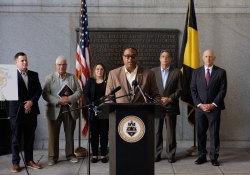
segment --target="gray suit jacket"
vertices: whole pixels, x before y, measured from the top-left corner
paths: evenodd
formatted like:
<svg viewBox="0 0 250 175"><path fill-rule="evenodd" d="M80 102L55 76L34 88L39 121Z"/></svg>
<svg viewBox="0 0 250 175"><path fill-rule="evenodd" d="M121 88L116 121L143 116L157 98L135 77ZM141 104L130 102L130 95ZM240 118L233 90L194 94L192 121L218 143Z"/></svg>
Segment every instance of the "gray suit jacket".
<svg viewBox="0 0 250 175"><path fill-rule="evenodd" d="M60 89L59 82L58 73L56 72L47 76L46 76L44 85L42 95L45 101L47 102L45 106L45 113L44 111L45 118L52 120L56 120L58 118L61 107L62 106L58 104L59 96L57 95ZM74 92L74 94L68 97L72 105L69 109L73 109L78 108L78 101L82 94L82 91L78 82L78 80L76 76L72 74L68 73L66 73L66 79L67 83ZM76 120L80 115L80 111L78 110L74 110L76 111L71 111L71 115L74 120Z"/></svg>
<svg viewBox="0 0 250 175"><path fill-rule="evenodd" d="M159 101L160 101L160 96L158 88L156 82L154 73L150 69L141 67L138 66L137 74L135 80L137 81L138 85L140 85L143 92L148 94L153 98ZM131 88L126 78L124 66L118 68L111 71L110 71L107 82L106 90L106 94L109 94L111 90L112 90L120 85L122 89L115 93L115 96L118 97L130 93ZM118 103L137 103L144 102L144 99L139 90L137 86L135 89L135 96L127 96L122 98L116 99L117 104Z"/></svg>
<svg viewBox="0 0 250 175"><path fill-rule="evenodd" d="M162 77L161 72L161 68L160 66L152 69L154 71L156 78L157 85L159 90L161 97L169 97L174 101L166 106L167 107L171 108L171 113L173 113L177 115L180 114L179 103L179 98L181 95L182 90L181 79L181 73L179 69L174 67L170 66L169 71L167 82L163 82L166 84L165 88L163 88Z"/></svg>

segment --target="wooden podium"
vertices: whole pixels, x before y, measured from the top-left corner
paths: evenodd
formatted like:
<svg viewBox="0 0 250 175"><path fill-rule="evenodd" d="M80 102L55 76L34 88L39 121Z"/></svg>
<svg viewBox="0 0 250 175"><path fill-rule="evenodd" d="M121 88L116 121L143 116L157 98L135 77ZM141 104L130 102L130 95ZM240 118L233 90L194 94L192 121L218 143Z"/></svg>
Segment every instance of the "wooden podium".
<svg viewBox="0 0 250 175"><path fill-rule="evenodd" d="M107 103L109 104L104 104L97 109L102 111L98 114L101 119L109 119L109 148L110 175L154 175L154 156L155 148L154 144L155 142L154 138L155 134L154 127L154 121L155 117L159 118L164 116L163 113L167 113L169 111L163 106L158 104L126 103Z"/></svg>

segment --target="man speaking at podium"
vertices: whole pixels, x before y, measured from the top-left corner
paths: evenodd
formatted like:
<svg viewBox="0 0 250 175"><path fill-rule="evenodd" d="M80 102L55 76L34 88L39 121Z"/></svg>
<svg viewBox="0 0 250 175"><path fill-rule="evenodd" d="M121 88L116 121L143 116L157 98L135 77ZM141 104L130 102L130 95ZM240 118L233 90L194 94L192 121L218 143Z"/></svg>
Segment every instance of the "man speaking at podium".
<svg viewBox="0 0 250 175"><path fill-rule="evenodd" d="M144 68L137 65L138 59L138 54L136 49L132 47L126 47L123 52L122 59L123 57L124 66L118 68L111 71L110 72L108 78L106 90L106 95L119 86L121 86L121 90L117 91L115 94L116 98L122 96L126 94L133 94L120 98L118 98L114 101L118 103L141 103L146 101L145 96L139 92L139 88L141 87L143 93L146 93L154 99L160 102L161 97L160 96L158 88L156 82L155 75L153 71L147 68ZM131 83L133 82L137 81L136 82L138 83Z"/></svg>

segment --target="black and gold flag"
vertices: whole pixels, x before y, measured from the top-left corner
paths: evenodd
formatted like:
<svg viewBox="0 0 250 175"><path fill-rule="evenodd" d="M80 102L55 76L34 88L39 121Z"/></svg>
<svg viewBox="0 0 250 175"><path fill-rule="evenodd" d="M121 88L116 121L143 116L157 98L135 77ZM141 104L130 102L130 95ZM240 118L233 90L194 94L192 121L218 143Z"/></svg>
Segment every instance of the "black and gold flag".
<svg viewBox="0 0 250 175"><path fill-rule="evenodd" d="M199 50L198 33L196 19L194 4L194 0L189 0L185 26L181 50L179 64L178 64L183 76L182 75L183 90L181 98L182 102L183 102L188 105L188 120L189 122L193 127L195 118L194 117L194 106L193 101L191 96L190 85L192 75L192 71L197 68L200 67Z"/></svg>

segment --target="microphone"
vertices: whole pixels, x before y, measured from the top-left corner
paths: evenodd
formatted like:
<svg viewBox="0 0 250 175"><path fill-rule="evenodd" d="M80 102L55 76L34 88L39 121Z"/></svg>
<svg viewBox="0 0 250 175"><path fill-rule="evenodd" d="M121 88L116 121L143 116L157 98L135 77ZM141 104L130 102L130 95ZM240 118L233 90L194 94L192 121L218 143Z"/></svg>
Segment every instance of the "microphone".
<svg viewBox="0 0 250 175"><path fill-rule="evenodd" d="M137 85L137 86L139 89L145 101L145 103L148 103L147 99L140 86L141 85Z"/></svg>
<svg viewBox="0 0 250 175"><path fill-rule="evenodd" d="M111 90L111 91L107 96L115 94L115 93L121 89L121 86L116 87L115 89Z"/></svg>
<svg viewBox="0 0 250 175"><path fill-rule="evenodd" d="M158 102L158 101L154 99L146 93L144 93L146 97L150 100L151 100L151 102L159 103Z"/></svg>
<svg viewBox="0 0 250 175"><path fill-rule="evenodd" d="M115 94L115 93L121 89L121 86L116 87L115 89L111 90L109 94L104 96L100 98L100 101L103 101L111 95Z"/></svg>
<svg viewBox="0 0 250 175"><path fill-rule="evenodd" d="M132 82L132 96L136 95L135 94L135 87L137 86L137 82L138 81L134 80Z"/></svg>

